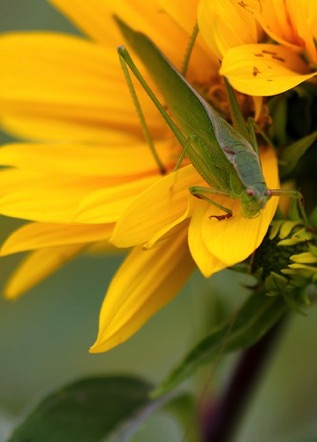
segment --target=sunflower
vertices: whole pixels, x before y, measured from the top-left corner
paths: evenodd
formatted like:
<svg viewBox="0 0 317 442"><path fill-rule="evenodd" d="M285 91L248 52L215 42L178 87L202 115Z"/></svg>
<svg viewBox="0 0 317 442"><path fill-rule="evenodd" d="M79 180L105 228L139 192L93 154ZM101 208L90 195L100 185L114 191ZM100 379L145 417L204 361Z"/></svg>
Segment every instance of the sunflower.
<svg viewBox="0 0 317 442"><path fill-rule="evenodd" d="M217 210L207 202L193 197L187 189L194 185L207 186L191 164L184 162L179 170L173 172L181 151L162 119L142 90L136 85L146 120L160 160L168 173L163 176L146 142L118 61L116 47L124 42L113 16L118 16L133 28L141 30L151 38L174 65L180 69L197 15L198 0L191 0L186 2L158 0L151 2L128 0L118 2L74 0L70 2L51 0L52 4L77 25L87 37L42 32L3 34L0 40L0 53L5 62L1 71L0 113L3 129L27 141L5 145L0 152L0 164L5 167L0 174L0 210L2 214L29 221L8 238L1 250L2 255L27 251L29 255L13 275L6 288L6 297L15 298L82 251L114 247L132 249L112 280L101 309L98 338L91 351L96 352L106 351L128 339L156 312L174 297L196 267L207 277L248 257L260 244L275 213L278 198L272 198L257 218L247 219L242 216L240 202L220 196L215 201L233 211L233 218L221 221L216 220ZM210 49L199 35L193 51L187 75L188 81L210 96L210 102L220 110L226 107L219 69L219 53ZM273 151L265 148L262 154L263 171L269 189L278 187L277 161ZM242 25L239 38L249 31ZM151 82L144 69L143 75ZM234 35L230 44L234 46Z"/></svg>

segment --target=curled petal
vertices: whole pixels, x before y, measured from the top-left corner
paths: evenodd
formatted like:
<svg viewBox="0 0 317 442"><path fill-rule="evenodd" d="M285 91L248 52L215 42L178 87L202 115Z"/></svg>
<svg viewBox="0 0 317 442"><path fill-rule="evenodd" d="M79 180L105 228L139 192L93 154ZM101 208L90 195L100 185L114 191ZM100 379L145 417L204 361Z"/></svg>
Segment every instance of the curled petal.
<svg viewBox="0 0 317 442"><path fill-rule="evenodd" d="M209 275L220 269L238 263L246 259L261 243L266 233L277 208L278 198L272 197L268 202L258 217L251 219L244 218L242 214L240 200L232 199L217 195L214 199L220 204L232 210L233 215L230 219L219 220L214 216L224 214L221 211L210 204L203 203L195 211L193 215L189 232L190 247L198 267L202 269L203 273ZM261 155L264 175L269 188L274 188L278 187L277 159L272 149L267 149ZM195 238L204 243L204 247L201 252L194 243ZM213 257L212 264L205 263L207 250ZM199 232L194 232L196 228Z"/></svg>
<svg viewBox="0 0 317 442"><path fill-rule="evenodd" d="M202 201L194 212L189 226L188 237L189 248L193 258L197 266L201 272L206 278L219 271L227 267L227 265L214 256L208 249L202 236L201 222L206 216L206 208L209 208L210 204ZM210 236L214 233L210 232Z"/></svg>
<svg viewBox="0 0 317 442"><path fill-rule="evenodd" d="M277 198L272 198L257 218L249 219L243 217L241 213L240 202L237 200L232 201L231 208L234 214L232 218L219 221L214 218L209 218L213 211L210 207L206 208L205 216L201 220L201 234L206 247L217 259L229 266L240 262L244 260L253 253L256 248L260 245L268 229L270 223L274 215L278 203Z"/></svg>
<svg viewBox="0 0 317 442"><path fill-rule="evenodd" d="M252 2L248 2L247 9L252 13L266 33L275 41L297 53L304 53L306 58L316 64L317 60L317 55L315 42L316 40L316 31L317 15L316 4L314 0L290 0L286 2L283 0L268 0L270 1Z"/></svg>
<svg viewBox="0 0 317 442"><path fill-rule="evenodd" d="M256 96L268 96L278 94L290 89L303 82L317 75L316 73L307 73L307 66L299 55L282 46L263 44L257 45L245 45L229 49L224 57L220 71L221 74L228 77L233 87L243 93Z"/></svg>

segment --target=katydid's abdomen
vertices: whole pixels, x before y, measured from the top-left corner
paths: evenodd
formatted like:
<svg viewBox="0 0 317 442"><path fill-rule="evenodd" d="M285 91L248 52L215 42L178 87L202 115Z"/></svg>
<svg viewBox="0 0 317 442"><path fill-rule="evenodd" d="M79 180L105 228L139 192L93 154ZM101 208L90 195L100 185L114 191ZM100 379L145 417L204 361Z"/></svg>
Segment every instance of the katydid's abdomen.
<svg viewBox="0 0 317 442"><path fill-rule="evenodd" d="M137 69L125 48L121 47L118 51L133 72L173 131L194 167L212 189L206 189L206 193L213 194L217 193L226 194L231 198L240 198L244 216L251 218L258 215L271 195L265 183L259 158L251 144L217 113L195 90L167 59L147 36L130 28L117 18L118 25L124 36L143 63L163 96L172 117L177 122L178 128L172 122ZM203 188L199 188L199 192L191 192L197 196L202 197Z"/></svg>

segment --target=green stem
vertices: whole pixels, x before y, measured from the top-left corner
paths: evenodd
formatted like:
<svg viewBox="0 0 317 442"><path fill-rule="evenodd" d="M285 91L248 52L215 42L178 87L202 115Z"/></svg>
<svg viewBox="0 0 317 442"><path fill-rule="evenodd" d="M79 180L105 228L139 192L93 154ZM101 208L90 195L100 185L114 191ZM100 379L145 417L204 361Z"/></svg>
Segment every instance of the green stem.
<svg viewBox="0 0 317 442"><path fill-rule="evenodd" d="M233 436L237 426L244 411L258 379L270 354L276 340L280 333L284 320L282 319L279 323L272 327L268 333L254 345L246 350L242 355L223 395L217 403L212 405L209 410L204 413L202 427L202 442L233 442Z"/></svg>

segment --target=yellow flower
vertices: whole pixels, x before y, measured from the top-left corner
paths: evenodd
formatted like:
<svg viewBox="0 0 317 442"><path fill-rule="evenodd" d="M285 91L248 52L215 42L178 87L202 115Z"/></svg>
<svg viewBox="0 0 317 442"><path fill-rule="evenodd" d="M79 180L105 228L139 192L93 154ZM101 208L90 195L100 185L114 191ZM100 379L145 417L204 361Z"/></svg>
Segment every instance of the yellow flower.
<svg viewBox="0 0 317 442"><path fill-rule="evenodd" d="M233 210L234 217L221 221L211 217L219 213L215 207L190 195L188 188L194 185L207 185L190 163L172 173L180 152L164 122L142 91L138 88L147 122L161 160L169 173L163 177L146 143L118 62L116 48L123 40L112 17L116 14L131 26L146 33L176 66L180 67L197 15L197 1L163 0L148 2L135 0L115 2L76 0L52 0L50 1L80 27L90 39L51 33L25 33L2 35L0 42L0 52L6 62L1 70L0 113L3 126L12 133L32 140L32 142L7 145L0 150L0 164L8 167L0 173L0 210L2 214L32 221L14 232L2 247L2 255L25 251L32 251L7 286L7 297L14 298L80 252L97 247L109 247L109 241L118 248L134 247L112 281L101 310L98 339L91 351L96 352L106 351L129 338L158 310L174 297L196 266L207 277L224 268L247 258L261 243L276 209L277 199L272 197L259 217L250 220L242 217L239 200L217 197L217 202ZM212 103L223 105L217 59L199 38L195 45L188 73L189 81L209 91ZM267 148L262 155L264 174L269 188L278 188L277 163L273 151Z"/></svg>
<svg viewBox="0 0 317 442"><path fill-rule="evenodd" d="M207 44L217 55L222 61L221 74L228 77L234 88L243 93L255 96L270 96L286 91L317 75L317 52L316 48L317 30L317 10L315 0L248 0L244 1L234 0L201 0L199 5L198 20L201 32Z"/></svg>

